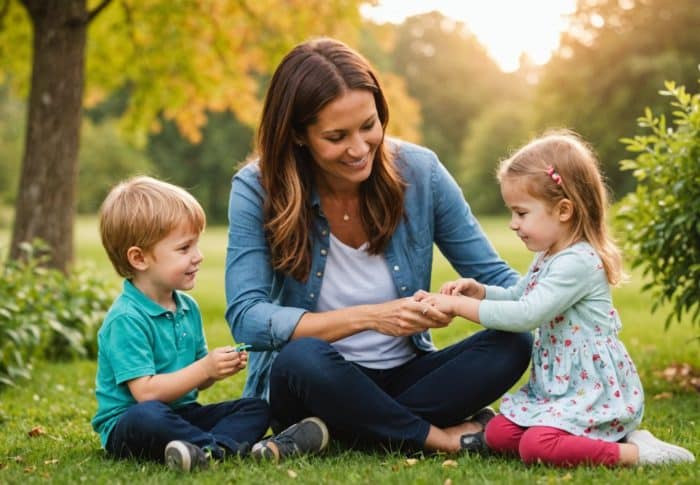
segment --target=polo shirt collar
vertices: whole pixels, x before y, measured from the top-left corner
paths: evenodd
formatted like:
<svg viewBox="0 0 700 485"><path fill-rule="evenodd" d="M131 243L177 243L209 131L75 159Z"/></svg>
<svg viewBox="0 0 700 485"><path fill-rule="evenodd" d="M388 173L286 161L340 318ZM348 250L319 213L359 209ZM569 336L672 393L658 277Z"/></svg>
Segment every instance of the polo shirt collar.
<svg viewBox="0 0 700 485"><path fill-rule="evenodd" d="M150 316L158 316L171 312L155 302L134 286L131 280L125 279L123 285L123 293L128 297L133 300ZM185 300L179 292L174 290L173 292L173 296L176 306L177 312L181 312L189 311L189 306Z"/></svg>

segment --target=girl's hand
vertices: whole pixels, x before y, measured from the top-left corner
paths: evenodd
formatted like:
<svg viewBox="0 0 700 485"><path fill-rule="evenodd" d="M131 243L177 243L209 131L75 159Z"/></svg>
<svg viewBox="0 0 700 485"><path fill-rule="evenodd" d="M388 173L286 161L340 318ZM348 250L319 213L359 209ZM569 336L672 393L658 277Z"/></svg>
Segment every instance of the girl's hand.
<svg viewBox="0 0 700 485"><path fill-rule="evenodd" d="M459 296L448 294L429 293L421 290L414 295L414 299L424 304L429 306L442 313L452 315L457 315L457 305Z"/></svg>
<svg viewBox="0 0 700 485"><path fill-rule="evenodd" d="M431 328L438 328L448 326L453 316L442 312L437 309L425 304L420 303L416 299L409 297L390 301L376 306L379 308L379 314L373 329L383 334L393 336L409 336Z"/></svg>
<svg viewBox="0 0 700 485"><path fill-rule="evenodd" d="M247 364L247 352L236 352L234 348L229 346L214 349L201 359L207 375L210 379L219 380L230 376L245 368Z"/></svg>
<svg viewBox="0 0 700 485"><path fill-rule="evenodd" d="M443 284L439 292L444 295L458 295L467 296L481 300L485 298L485 287L472 278L460 278L460 279Z"/></svg>

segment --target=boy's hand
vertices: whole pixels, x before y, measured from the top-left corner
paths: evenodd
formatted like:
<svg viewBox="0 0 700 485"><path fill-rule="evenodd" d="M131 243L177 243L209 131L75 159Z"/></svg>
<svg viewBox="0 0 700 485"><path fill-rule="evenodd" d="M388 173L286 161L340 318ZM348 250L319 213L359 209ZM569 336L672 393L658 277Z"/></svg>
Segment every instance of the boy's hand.
<svg viewBox="0 0 700 485"><path fill-rule="evenodd" d="M472 278L460 278L460 279L443 284L439 292L444 295L461 295L470 297L481 300L485 298L485 287Z"/></svg>
<svg viewBox="0 0 700 485"><path fill-rule="evenodd" d="M209 379L219 380L230 376L245 368L247 364L248 356L247 352L243 351L237 352L232 346L228 346L213 349L207 356L201 359Z"/></svg>

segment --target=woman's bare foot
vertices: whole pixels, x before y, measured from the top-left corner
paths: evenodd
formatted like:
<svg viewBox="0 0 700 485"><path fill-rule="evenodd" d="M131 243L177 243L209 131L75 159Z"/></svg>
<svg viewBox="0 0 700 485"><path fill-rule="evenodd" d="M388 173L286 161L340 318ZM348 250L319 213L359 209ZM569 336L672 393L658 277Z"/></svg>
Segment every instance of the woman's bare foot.
<svg viewBox="0 0 700 485"><path fill-rule="evenodd" d="M456 425L442 429L431 425L424 447L429 450L445 452L446 453L458 453L461 449L460 439L463 435L477 433L484 430L482 424L476 421L466 421Z"/></svg>

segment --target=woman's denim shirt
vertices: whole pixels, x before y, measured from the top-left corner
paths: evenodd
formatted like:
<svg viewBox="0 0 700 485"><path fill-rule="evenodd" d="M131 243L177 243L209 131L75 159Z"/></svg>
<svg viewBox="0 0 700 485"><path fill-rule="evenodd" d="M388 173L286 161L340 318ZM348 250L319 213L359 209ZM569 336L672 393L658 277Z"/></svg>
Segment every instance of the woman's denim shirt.
<svg viewBox="0 0 700 485"><path fill-rule="evenodd" d="M252 345L248 367L248 375L243 395L268 398L270 368L277 353L289 340L303 314L316 309L329 247L329 224L322 211L318 194L314 191L312 205L315 213L311 235L312 256L311 271L305 283L272 269L269 246L264 233L263 210L264 192L257 163L251 163L242 168L233 178L229 204L229 228L225 278L227 306L225 315L235 340ZM474 278L482 283L507 287L515 283L517 275L495 252L472 213L459 187L432 151L415 145L394 140L387 142L396 153L395 163L407 185L404 198L405 213L384 253L399 297L410 297L419 289L429 290L431 275L434 243L461 276ZM412 336L413 343L420 351L434 351L435 347L428 330Z"/></svg>

